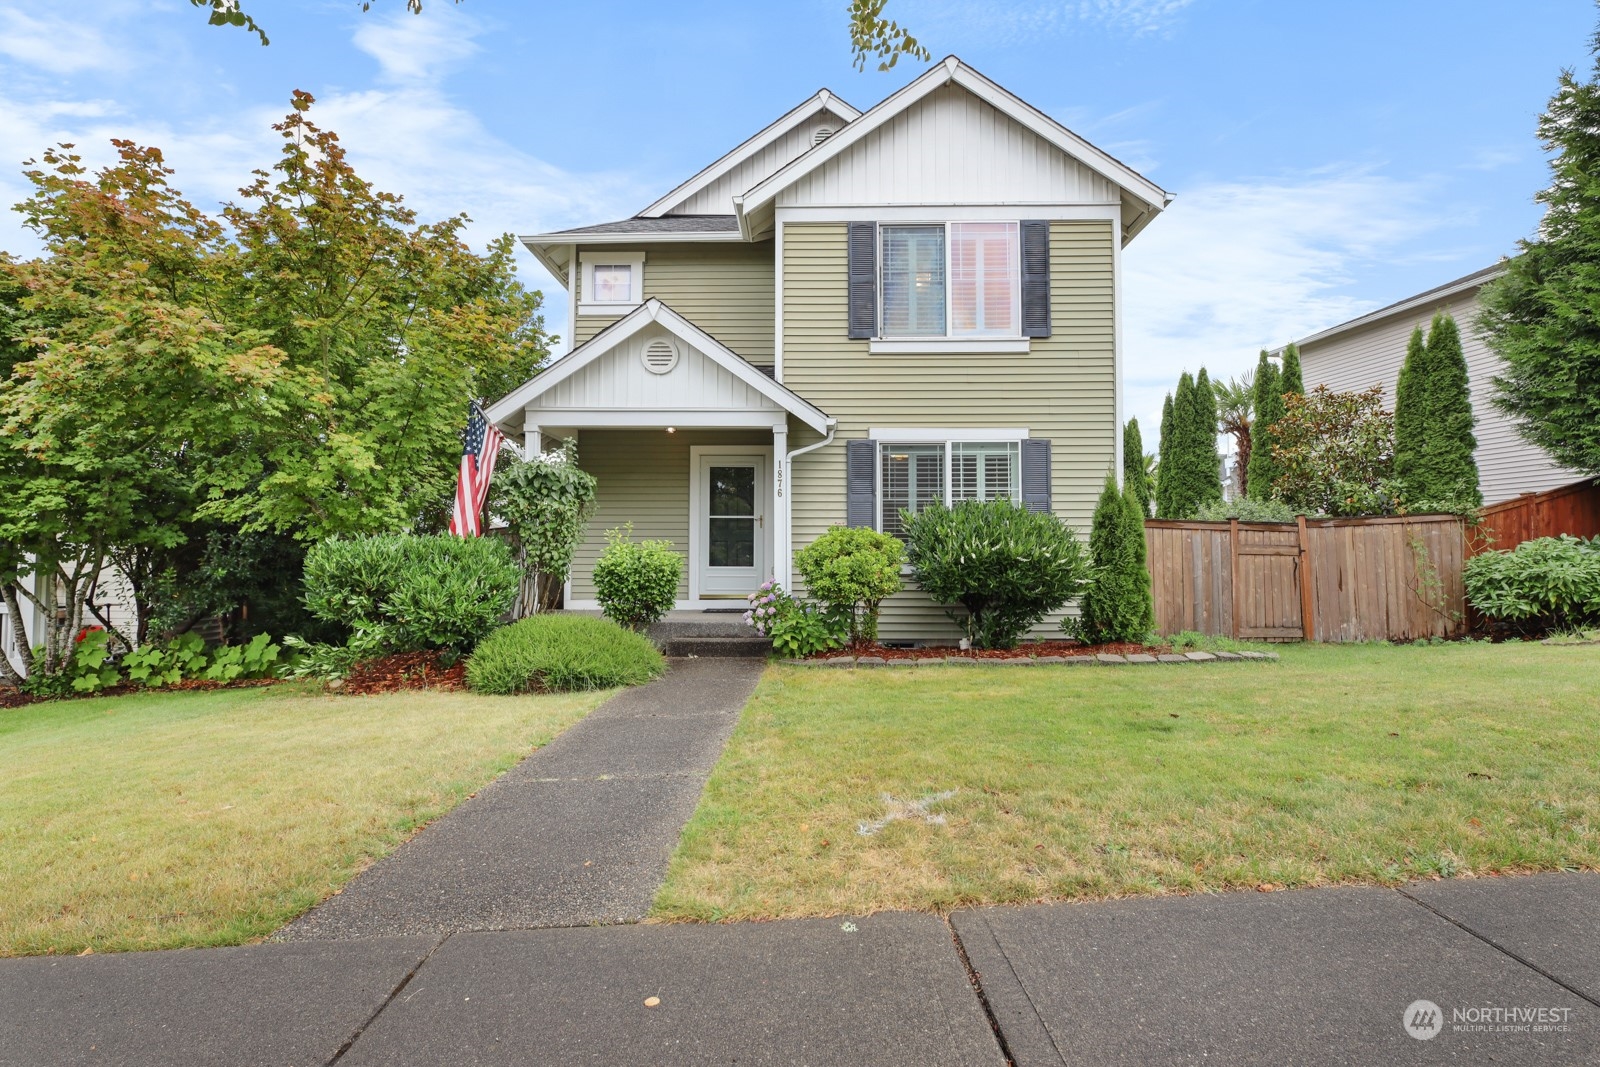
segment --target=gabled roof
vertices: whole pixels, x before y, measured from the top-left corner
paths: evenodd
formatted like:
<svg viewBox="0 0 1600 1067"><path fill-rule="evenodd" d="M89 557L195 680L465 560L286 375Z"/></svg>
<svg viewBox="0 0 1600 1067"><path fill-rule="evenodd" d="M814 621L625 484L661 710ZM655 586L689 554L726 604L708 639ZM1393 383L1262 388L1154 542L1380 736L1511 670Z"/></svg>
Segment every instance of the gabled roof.
<svg viewBox="0 0 1600 1067"><path fill-rule="evenodd" d="M748 240L753 234L752 219L761 218L784 188L851 148L912 105L947 84L957 84L1123 190L1139 209L1125 231L1124 240L1130 239L1173 199L1168 192L957 59L950 56L818 145L733 200L742 231Z"/></svg>
<svg viewBox="0 0 1600 1067"><path fill-rule="evenodd" d="M860 117L861 112L827 90L823 89L806 100L638 213L639 216L654 217L663 215L710 185L820 111L829 111L849 123Z"/></svg>
<svg viewBox="0 0 1600 1067"><path fill-rule="evenodd" d="M833 421L824 413L726 347L710 335L656 298L651 298L554 363L514 391L488 407L486 414L491 422L499 424L518 414L545 392L653 323L658 324L778 406L820 433L825 433Z"/></svg>
<svg viewBox="0 0 1600 1067"><path fill-rule="evenodd" d="M1506 266L1502 261L1416 295L1396 302L1306 337L1295 343L1302 345L1319 342L1397 314L1420 309L1432 310L1435 305L1462 292L1476 289L1505 272Z"/></svg>

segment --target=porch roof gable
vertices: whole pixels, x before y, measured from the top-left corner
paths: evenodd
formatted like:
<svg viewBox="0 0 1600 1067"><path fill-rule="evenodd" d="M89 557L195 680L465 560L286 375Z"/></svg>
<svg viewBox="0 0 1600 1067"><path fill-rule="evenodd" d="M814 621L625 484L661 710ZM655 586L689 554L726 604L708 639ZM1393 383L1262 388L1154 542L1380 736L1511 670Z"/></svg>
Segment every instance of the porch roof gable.
<svg viewBox="0 0 1600 1067"><path fill-rule="evenodd" d="M503 398L488 407L486 414L498 426L527 410L550 391L655 324L770 403L822 434L834 420L791 390L777 382L658 299L652 297ZM642 363L638 372L649 376Z"/></svg>

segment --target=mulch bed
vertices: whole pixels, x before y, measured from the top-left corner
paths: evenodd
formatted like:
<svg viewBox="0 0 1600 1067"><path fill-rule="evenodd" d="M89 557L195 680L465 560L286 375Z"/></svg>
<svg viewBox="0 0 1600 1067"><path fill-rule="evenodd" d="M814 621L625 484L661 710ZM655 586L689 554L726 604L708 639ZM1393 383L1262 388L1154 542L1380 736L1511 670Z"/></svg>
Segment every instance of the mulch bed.
<svg viewBox="0 0 1600 1067"><path fill-rule="evenodd" d="M966 658L977 660L996 659L1013 659L1021 657L1090 657L1100 654L1128 655L1133 654L1161 655L1173 651L1170 645L1148 646L1137 643L1119 642L1091 645L1069 640L1025 642L1013 649L961 650L954 646L932 646L916 648L888 647L876 643L816 654L812 659L826 659L839 656L878 657L884 660Z"/></svg>
<svg viewBox="0 0 1600 1067"><path fill-rule="evenodd" d="M452 690L465 689L465 658L458 658L448 666L442 664L442 654L436 650L395 654L359 663L336 688L343 693L361 695L425 689Z"/></svg>

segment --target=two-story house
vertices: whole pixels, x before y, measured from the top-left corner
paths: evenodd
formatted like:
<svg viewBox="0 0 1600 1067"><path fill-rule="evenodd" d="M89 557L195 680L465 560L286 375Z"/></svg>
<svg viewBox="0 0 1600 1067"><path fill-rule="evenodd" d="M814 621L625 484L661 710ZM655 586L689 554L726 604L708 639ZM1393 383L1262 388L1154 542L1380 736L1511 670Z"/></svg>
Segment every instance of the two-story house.
<svg viewBox="0 0 1600 1067"><path fill-rule="evenodd" d="M794 554L835 523L899 531L901 509L1005 496L1055 513L1085 535L1106 473L1120 470L1120 252L1172 199L1157 186L952 56L865 113L822 90L631 218L521 239L566 286L570 351L488 410L491 420L535 449L575 436L582 465L599 481L598 511L573 566L565 603L574 608L595 607L591 570L608 529L631 521L636 536L671 539L687 556L679 608L729 607L770 576L792 587ZM942 608L912 589L885 603L881 631L886 638L939 637L955 633Z"/></svg>

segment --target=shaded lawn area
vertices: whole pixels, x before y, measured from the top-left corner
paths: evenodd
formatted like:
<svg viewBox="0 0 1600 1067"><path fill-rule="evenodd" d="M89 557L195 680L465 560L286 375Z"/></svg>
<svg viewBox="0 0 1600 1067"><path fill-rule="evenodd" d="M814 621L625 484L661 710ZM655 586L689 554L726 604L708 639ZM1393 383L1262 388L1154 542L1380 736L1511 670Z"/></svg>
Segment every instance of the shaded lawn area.
<svg viewBox="0 0 1600 1067"><path fill-rule="evenodd" d="M1416 877L1600 865L1600 648L1473 644L1425 647L1284 646L1281 662L1141 667L927 667L847 671L779 666L768 669L684 834L654 909L658 918L714 920L865 912L885 908L942 909L968 904L1356 882L1396 883ZM949 789L955 795L928 807L945 825L906 817L865 836L857 828L891 812L883 794L911 802Z"/></svg>
<svg viewBox="0 0 1600 1067"><path fill-rule="evenodd" d="M0 713L0 955L238 944L267 934L343 886L353 875L583 716L608 694L596 693L508 698L428 691L364 697L331 697L301 685L273 688L163 693L39 704Z"/></svg>

